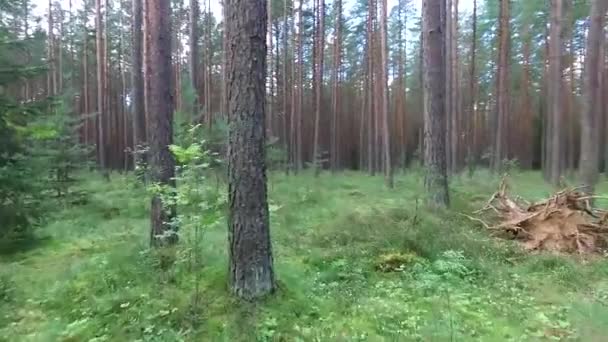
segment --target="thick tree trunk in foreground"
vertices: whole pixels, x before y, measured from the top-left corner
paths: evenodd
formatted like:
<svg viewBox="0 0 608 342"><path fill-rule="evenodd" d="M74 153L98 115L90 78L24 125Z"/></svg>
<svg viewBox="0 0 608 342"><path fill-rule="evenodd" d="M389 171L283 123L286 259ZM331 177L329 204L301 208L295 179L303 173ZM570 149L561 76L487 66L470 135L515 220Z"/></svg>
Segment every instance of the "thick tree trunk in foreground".
<svg viewBox="0 0 608 342"><path fill-rule="evenodd" d="M583 112L581 118L581 147L579 176L588 193L592 193L595 185L598 179L599 159L599 151L600 137L598 128L601 122L600 118L601 112L600 70L604 66L600 61L600 51L602 47L602 41L604 18L607 8L607 4L605 0L593 0L591 7L591 22L589 32L587 39L587 55L585 61L584 91Z"/></svg>
<svg viewBox="0 0 608 342"><path fill-rule="evenodd" d="M444 55L445 50L444 39L445 22L442 22L442 0L424 0L423 7L423 38L424 44L423 51L425 103L424 116L424 163L427 170L425 178L425 187L428 193L430 206L445 207L449 205L449 199L446 169L446 121L445 115L446 103L444 98L446 90L445 86L446 66Z"/></svg>
<svg viewBox="0 0 608 342"><path fill-rule="evenodd" d="M171 59L171 8L169 2L164 0L148 0L147 15L149 22L148 26L150 63L151 72L148 76L150 84L149 103L149 134L150 156L150 173L151 181L166 187L169 192L174 191L175 162L173 156L168 147L172 144L173 101L171 89L172 72ZM154 195L151 204L151 245L156 246L168 245L177 242L177 234L173 219L175 215L175 208L162 201L159 195Z"/></svg>
<svg viewBox="0 0 608 342"><path fill-rule="evenodd" d="M269 226L265 160L265 95L266 63L266 20L259 20L266 17L266 2L262 0L228 0L227 4L228 42L229 46L227 83L229 123L228 169L229 177L229 214L228 218L229 232L229 279L231 291L237 296L246 299L255 299L273 292L275 288L275 282Z"/></svg>

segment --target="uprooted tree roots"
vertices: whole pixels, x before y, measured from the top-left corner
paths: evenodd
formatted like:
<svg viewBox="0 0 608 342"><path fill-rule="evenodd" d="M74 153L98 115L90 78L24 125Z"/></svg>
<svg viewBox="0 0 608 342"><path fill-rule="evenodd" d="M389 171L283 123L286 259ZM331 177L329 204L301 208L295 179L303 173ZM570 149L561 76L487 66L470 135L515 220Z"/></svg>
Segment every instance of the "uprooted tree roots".
<svg viewBox="0 0 608 342"><path fill-rule="evenodd" d="M510 198L507 192L508 188L504 178L497 192L493 194L484 207L474 213L475 217L467 217L482 224L488 229L504 234L521 242L526 250L533 251L547 251L559 253L568 253L591 254L604 253L608 245L608 211L594 208L590 204L593 197L587 195L575 188L566 189L558 192L550 198L536 203L528 203L520 198Z"/></svg>

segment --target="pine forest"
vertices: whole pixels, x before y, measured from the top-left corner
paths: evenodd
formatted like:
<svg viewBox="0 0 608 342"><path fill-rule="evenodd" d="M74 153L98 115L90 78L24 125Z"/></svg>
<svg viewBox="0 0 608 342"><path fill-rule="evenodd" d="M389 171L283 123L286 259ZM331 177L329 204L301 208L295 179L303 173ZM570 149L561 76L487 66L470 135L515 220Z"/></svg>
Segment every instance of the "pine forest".
<svg viewBox="0 0 608 342"><path fill-rule="evenodd" d="M608 331L608 0L0 0L0 341L605 341Z"/></svg>

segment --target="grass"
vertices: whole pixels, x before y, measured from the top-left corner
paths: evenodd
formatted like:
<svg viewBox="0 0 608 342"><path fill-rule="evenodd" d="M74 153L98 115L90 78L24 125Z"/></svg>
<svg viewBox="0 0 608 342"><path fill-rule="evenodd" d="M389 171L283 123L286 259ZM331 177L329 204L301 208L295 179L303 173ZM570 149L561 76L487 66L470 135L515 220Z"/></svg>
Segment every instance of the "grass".
<svg viewBox="0 0 608 342"><path fill-rule="evenodd" d="M91 196L86 204L58 209L38 232L39 242L19 253L0 256L0 341L328 341L471 341L573 340L602 341L608 334L608 263L604 260L579 261L561 256L523 254L513 243L492 238L482 228L457 214L479 207L496 188L498 180L482 171L472 179L455 177L451 183L452 210L432 213L423 207L422 174L414 171L397 177L394 191L384 189L382 179L351 172L315 178L309 173L289 177L276 173L270 178L271 221L275 263L280 288L276 295L256 304L236 301L226 290L227 256L226 228L224 221L204 229L200 246L201 264L193 263L191 232L185 232L170 270L158 266L159 257L148 249L147 195L132 179L116 175L110 184L92 175L80 187ZM551 192L538 173L520 173L512 176L513 191L529 199L541 198ZM401 262L384 273L379 262ZM599 191L608 194L608 184L602 184Z"/></svg>

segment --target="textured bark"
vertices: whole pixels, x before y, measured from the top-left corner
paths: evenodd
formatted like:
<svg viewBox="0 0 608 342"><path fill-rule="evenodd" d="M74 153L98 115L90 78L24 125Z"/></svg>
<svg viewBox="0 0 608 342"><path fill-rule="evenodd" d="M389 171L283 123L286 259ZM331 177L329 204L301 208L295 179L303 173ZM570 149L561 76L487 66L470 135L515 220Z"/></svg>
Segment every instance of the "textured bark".
<svg viewBox="0 0 608 342"><path fill-rule="evenodd" d="M591 6L591 22L589 32L587 39L587 55L585 59L584 93L583 110L581 121L581 143L580 166L580 180L588 193L593 193L595 185L598 179L600 134L598 130L601 112L601 90L599 86L600 82L599 75L604 61L600 61L602 45L604 18L607 8L607 3L603 0L593 0Z"/></svg>
<svg viewBox="0 0 608 342"><path fill-rule="evenodd" d="M442 0L423 0L423 38L424 44L423 51L425 103L424 116L424 163L426 168L425 187L428 194L429 204L436 207L445 207L449 205L449 199L446 169L446 147L445 94L446 90L445 86L446 66L444 55L445 49L445 23L442 19L442 8Z"/></svg>
<svg viewBox="0 0 608 342"><path fill-rule="evenodd" d="M382 0L381 7L380 24L381 40L380 38L381 54L380 73L382 105L381 112L384 161L385 184L389 188L393 188L394 186L391 157L390 139L389 118L388 110L389 104L388 75L388 57L387 34L387 25L388 17L387 0Z"/></svg>
<svg viewBox="0 0 608 342"><path fill-rule="evenodd" d="M150 55L150 74L148 75L150 84L149 115L150 177L152 182L159 184L172 194L175 186L175 160L168 146L172 144L173 124L173 101L171 89L172 78L171 63L171 42L172 38L171 27L171 11L170 2L163 0L147 0L147 10L149 45L147 51ZM168 245L177 242L177 232L173 220L175 216L175 207L162 201L160 195L154 195L151 204L151 246L158 246Z"/></svg>
<svg viewBox="0 0 608 342"><path fill-rule="evenodd" d="M274 81L273 68L273 32L272 28L273 18L272 16L273 0L268 0L267 23L267 38L268 44L267 53L268 75L267 80L269 87L269 94L267 95L266 122L267 135L272 139L274 134L273 129L273 122L274 118L273 107L275 87Z"/></svg>
<svg viewBox="0 0 608 342"><path fill-rule="evenodd" d="M132 68L131 72L132 76L133 115L133 134L134 146L137 148L145 143L147 139L146 132L146 125L144 92L143 63L143 44L144 38L143 29L143 5L142 0L133 0L132 5L133 24L132 31ZM139 159L140 154L135 152L134 157ZM136 165L144 160L134 160Z"/></svg>
<svg viewBox="0 0 608 342"><path fill-rule="evenodd" d="M551 151L550 166L550 180L553 185L558 185L561 177L561 161L563 156L562 149L563 145L561 141L562 137L562 131L563 113L561 104L562 84L562 70L561 65L562 61L562 32L561 28L563 9L563 0L552 0L551 11L550 57L549 64L549 75L550 79L549 86L549 94L548 98L549 102L549 115L553 117L550 138Z"/></svg>
<svg viewBox="0 0 608 342"><path fill-rule="evenodd" d="M229 208L228 224L229 228L230 288L236 296L246 299L255 299L273 292L275 287L272 252L270 237L265 160L265 90L266 68L266 20L258 20L267 16L266 2L262 0L228 0L227 4L228 42L230 47L228 59L228 101L229 123L228 171L229 177Z"/></svg>

